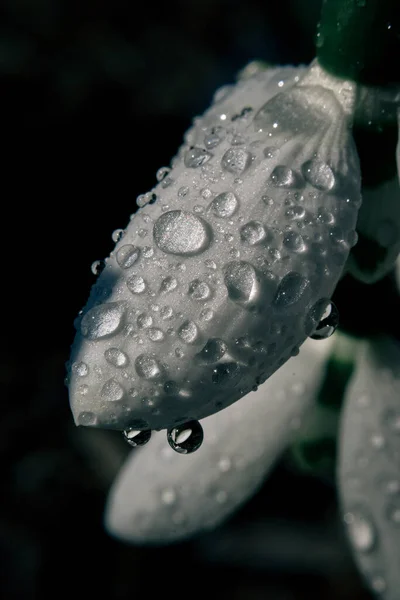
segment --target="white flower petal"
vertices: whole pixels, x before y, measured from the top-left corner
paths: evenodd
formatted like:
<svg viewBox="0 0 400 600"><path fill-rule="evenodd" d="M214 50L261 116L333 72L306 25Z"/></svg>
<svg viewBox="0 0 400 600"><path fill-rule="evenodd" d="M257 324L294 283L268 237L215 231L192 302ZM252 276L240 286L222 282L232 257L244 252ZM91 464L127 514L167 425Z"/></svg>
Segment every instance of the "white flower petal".
<svg viewBox="0 0 400 600"><path fill-rule="evenodd" d="M276 458L295 434L304 413L312 404L324 376L324 365L332 347L332 338L319 342L310 340L305 343L297 357L291 359L264 384L237 403L203 421L204 441L200 449L192 455L178 455L168 446L165 433L156 433L144 448L133 451L120 472L110 492L106 514L106 527L110 533L124 540L136 543L165 543L183 538L217 525L253 494L262 482Z"/></svg>
<svg viewBox="0 0 400 600"><path fill-rule="evenodd" d="M339 483L344 515L356 560L370 587L376 592L383 592L384 600L398 600L400 587L400 376L400 344L394 340L383 339L373 345L365 343L359 357L356 373L349 387L343 418L340 439Z"/></svg>
<svg viewBox="0 0 400 600"><path fill-rule="evenodd" d="M366 188L362 190L363 203L358 215L357 229L359 236L359 242L350 255L347 266L351 274L364 283L373 283L384 277L392 269L400 250L400 190L399 181L397 177L383 183L375 188Z"/></svg>
<svg viewBox="0 0 400 600"><path fill-rule="evenodd" d="M77 424L122 429L128 427L158 429L170 427L182 418L201 419L235 402L278 369L307 337L307 315L322 298L330 298L340 276L354 238L355 223L360 202L360 175L356 151L348 128L349 102L354 90L345 82L336 82L314 65L301 82L302 68L266 71L217 93L215 105L195 122L176 158L171 172L142 201L158 199L154 204L144 206L131 221L94 286L88 303L77 325L79 330L73 347L69 397ZM86 364L85 376L77 365Z"/></svg>

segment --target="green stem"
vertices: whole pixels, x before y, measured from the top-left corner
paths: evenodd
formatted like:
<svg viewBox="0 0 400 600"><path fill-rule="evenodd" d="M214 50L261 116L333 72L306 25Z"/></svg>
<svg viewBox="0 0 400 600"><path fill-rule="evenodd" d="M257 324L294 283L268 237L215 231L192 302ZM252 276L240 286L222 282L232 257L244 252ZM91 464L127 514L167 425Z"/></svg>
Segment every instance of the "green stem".
<svg viewBox="0 0 400 600"><path fill-rule="evenodd" d="M316 43L318 60L323 67L333 75L367 85L383 85L400 83L400 0L324 0Z"/></svg>

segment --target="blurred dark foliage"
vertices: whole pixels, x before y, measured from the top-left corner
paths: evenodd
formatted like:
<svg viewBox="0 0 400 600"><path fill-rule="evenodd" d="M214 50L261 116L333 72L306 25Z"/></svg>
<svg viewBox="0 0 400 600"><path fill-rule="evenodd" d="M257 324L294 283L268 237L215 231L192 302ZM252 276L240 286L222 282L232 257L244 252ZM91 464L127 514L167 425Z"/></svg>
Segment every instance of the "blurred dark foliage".
<svg viewBox="0 0 400 600"><path fill-rule="evenodd" d="M1 388L0 458L2 469L0 524L0 596L6 599L35 599L85 597L125 599L155 594L170 597L293 600L360 600L368 598L349 555L338 512L334 488L317 479L298 475L282 460L260 493L224 527L193 541L165 549L130 548L109 538L102 529L102 513L107 489L129 449L115 433L77 429L72 423L64 381L64 366L74 334L73 320L85 301L94 278L89 269L94 260L106 256L112 248L111 231L126 224L138 194L153 187L157 168L170 162L192 117L206 109L217 86L234 81L235 73L250 60L259 58L272 63L308 63L313 57L313 38L319 11L320 0L246 1L228 0L174 0L166 4L128 2L120 0L4 0L0 8L0 108L3 256L0 382Z"/></svg>

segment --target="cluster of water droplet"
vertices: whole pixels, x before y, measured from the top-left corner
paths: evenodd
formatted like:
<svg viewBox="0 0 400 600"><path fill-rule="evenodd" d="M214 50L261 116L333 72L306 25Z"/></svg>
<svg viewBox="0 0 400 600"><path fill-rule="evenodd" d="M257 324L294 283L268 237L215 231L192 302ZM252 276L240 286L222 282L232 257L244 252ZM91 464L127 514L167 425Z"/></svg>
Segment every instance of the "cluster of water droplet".
<svg viewBox="0 0 400 600"><path fill-rule="evenodd" d="M293 126L294 117L287 118L289 108L302 114L310 101L308 88L293 99L289 92L298 81L301 70L287 69L259 74L219 91L209 112L195 121L171 167L157 171L158 186L138 198L139 211L133 215L127 229L114 232L115 249L105 262L97 261L91 269L99 276L83 314L77 320L78 333L73 349L72 363L86 364L85 375L72 369L70 376L71 404L77 423L131 431L170 428L201 418L218 411L254 389L299 350L299 345L317 328L351 246L358 206L357 177L348 181L337 171L338 157L329 145L323 145L319 128ZM337 113L336 101L326 93L323 100L324 131L329 130L329 101ZM267 101L285 88L289 96L281 96L273 111ZM337 121L332 126L337 134Z"/></svg>

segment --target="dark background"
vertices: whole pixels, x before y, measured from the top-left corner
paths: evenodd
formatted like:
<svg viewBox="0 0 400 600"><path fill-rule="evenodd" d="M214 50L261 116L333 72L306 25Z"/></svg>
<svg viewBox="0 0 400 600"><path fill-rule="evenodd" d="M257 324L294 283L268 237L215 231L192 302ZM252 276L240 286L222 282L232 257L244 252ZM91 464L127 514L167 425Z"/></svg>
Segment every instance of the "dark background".
<svg viewBox="0 0 400 600"><path fill-rule="evenodd" d="M282 64L308 63L313 57L313 39L319 12L320 0L241 1L233 0L174 0L164 4L116 0L4 0L0 9L0 108L2 251L1 385L0 458L2 481L0 500L0 594L3 598L41 599L78 597L143 598L159 593L164 597L293 600L368 600L350 556L337 507L334 487L327 480L299 473L290 460L283 458L259 494L222 528L192 541L164 549L131 548L109 538L102 529L102 513L107 490L129 449L116 433L78 429L72 423L64 381L64 366L74 334L73 320L86 301L94 277L89 269L92 262L107 255L112 248L111 231L126 224L135 207L135 198L154 186L156 169L169 163L193 117L206 109L217 86L234 81L236 71L254 58ZM343 323L364 327L349 308L343 307ZM352 296L366 299L363 286L350 284ZM346 283L338 293L339 301L347 292Z"/></svg>

